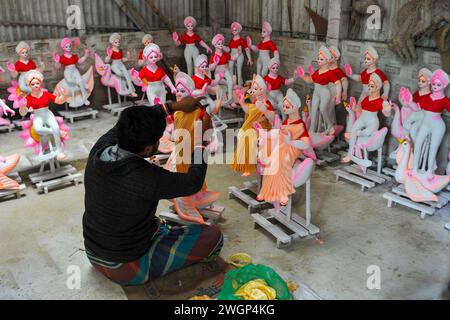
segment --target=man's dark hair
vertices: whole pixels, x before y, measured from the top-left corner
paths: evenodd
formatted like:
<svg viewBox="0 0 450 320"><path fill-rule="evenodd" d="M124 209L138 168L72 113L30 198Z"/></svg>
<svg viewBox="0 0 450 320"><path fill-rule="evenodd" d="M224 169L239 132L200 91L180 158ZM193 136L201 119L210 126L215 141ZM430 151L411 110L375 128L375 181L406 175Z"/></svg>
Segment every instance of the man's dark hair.
<svg viewBox="0 0 450 320"><path fill-rule="evenodd" d="M147 146L156 144L156 143L162 136L166 127L166 121L162 113L158 110L152 107L140 106L133 106L123 111L117 124L117 131L118 145L120 148L136 154L141 153Z"/></svg>

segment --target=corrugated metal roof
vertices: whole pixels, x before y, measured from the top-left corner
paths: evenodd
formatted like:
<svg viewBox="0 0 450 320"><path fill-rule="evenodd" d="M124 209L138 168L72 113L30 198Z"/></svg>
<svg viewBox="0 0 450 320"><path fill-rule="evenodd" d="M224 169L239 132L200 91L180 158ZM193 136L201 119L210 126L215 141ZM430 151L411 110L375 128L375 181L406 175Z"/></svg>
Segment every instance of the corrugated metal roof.
<svg viewBox="0 0 450 320"><path fill-rule="evenodd" d="M66 10L71 5L79 5L84 13L84 18L87 34L117 31L137 31L138 29L133 22L120 8L114 0L1 0L0 5L0 42L11 42L25 40L33 40L53 38L61 38L67 36L77 36L79 32L68 30L66 23L67 17ZM154 0L162 13L166 15L173 25L177 27L182 27L184 18L189 15L193 15L198 21L199 25L205 25L207 17L206 10L206 0ZM129 0L143 16L150 26L155 29L164 28L158 17L154 14L145 0Z"/></svg>

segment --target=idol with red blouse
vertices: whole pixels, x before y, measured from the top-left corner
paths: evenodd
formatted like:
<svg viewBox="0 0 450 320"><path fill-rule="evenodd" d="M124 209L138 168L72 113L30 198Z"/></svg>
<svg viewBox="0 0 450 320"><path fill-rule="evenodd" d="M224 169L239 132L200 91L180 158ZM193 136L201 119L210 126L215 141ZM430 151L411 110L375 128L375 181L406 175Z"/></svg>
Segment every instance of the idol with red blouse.
<svg viewBox="0 0 450 320"><path fill-rule="evenodd" d="M291 86L298 78L298 74L296 70L291 78L287 79L280 75L279 74L280 64L281 66L280 60L276 58L272 58L269 63L269 74L264 77L267 87L268 93L268 97L271 102L278 111L278 112L282 117L283 121L286 117L283 110L283 94L281 90L282 86Z"/></svg>
<svg viewBox="0 0 450 320"><path fill-rule="evenodd" d="M378 74L375 73L371 75L368 87L368 96L364 98L362 102L352 109L360 109L361 115L356 121L351 128L349 140L349 148L348 155L343 158L342 162L347 163L352 161L364 167L369 167L372 163L370 160L361 158L355 154L356 144L359 138L369 138L368 140L378 132L380 125L378 114L380 110L387 117L391 116L392 107L390 103L381 96L381 90L383 86L383 81ZM357 101L352 97L353 103Z"/></svg>
<svg viewBox="0 0 450 320"><path fill-rule="evenodd" d="M143 38L142 39L142 44L144 45L144 49L140 50L138 56L138 66L140 67L145 65L146 64L146 60L144 59L144 55L143 55L145 47L146 47L152 43L153 43L153 36L150 34L145 34Z"/></svg>
<svg viewBox="0 0 450 320"><path fill-rule="evenodd" d="M174 42L177 47L185 43L185 47L184 56L186 61L188 74L191 76L193 76L194 62L200 53L196 45L198 43L205 49L207 53L212 53L212 50L194 30L197 26L197 22L195 18L191 16L187 16L184 21L184 25L187 31L180 37L175 31L172 36Z"/></svg>
<svg viewBox="0 0 450 320"><path fill-rule="evenodd" d="M364 54L364 64L366 68L361 74L357 75L353 74L352 67L348 64L345 66L345 70L348 77L357 82L362 83L363 87L363 91L357 103L361 103L364 98L368 95L368 88L369 82L371 75L375 73L381 78L383 86L382 91L382 96L384 99L388 99L390 94L390 83L386 75L377 67L377 63L379 59L379 55L376 49L370 46L365 49Z"/></svg>
<svg viewBox="0 0 450 320"><path fill-rule="evenodd" d="M120 82L119 85L119 93L126 93L122 95L128 95L132 97L137 97L136 90L135 90L130 72L126 67L124 63L130 59L130 53L128 52L126 53L126 57L124 57L123 51L121 48L121 35L117 33L113 33L110 37L109 41L111 45L107 50L107 56L105 60L106 64L111 62L111 69L113 73L117 76Z"/></svg>
<svg viewBox="0 0 450 320"><path fill-rule="evenodd" d="M161 60L163 56L160 47L152 42L144 49L143 56L147 64L137 75L133 75L136 84L140 85L146 92L149 102L153 105L166 104L166 90L165 86L170 89L172 94L176 94L176 89L171 80L160 66L156 63Z"/></svg>
<svg viewBox="0 0 450 320"><path fill-rule="evenodd" d="M30 47L27 43L22 41L16 47L16 52L18 56L18 59L15 64L11 63L6 64L10 72L12 80L10 88L7 89L11 94L7 99L14 102L13 108L17 109L23 107L25 103L25 97L29 92L24 78L24 74L32 70L37 70L43 72L45 68L44 63L40 63L39 66L30 58Z"/></svg>
<svg viewBox="0 0 450 320"><path fill-rule="evenodd" d="M90 94L92 93L94 83L93 78L93 71L92 67L82 76L77 67L78 63L80 65L84 64L90 55L90 51L87 49L84 50L84 55L80 58L75 54L73 52L73 48L78 46L81 44L79 39L77 38L73 40L69 38L65 38L61 40L60 47L64 54L60 55L57 53L54 54L54 59L57 68L64 65L64 80L59 83L56 88L63 88L63 91L70 95L68 100L70 107L78 107L84 105L88 106L90 103L88 99Z"/></svg>
<svg viewBox="0 0 450 320"><path fill-rule="evenodd" d="M426 68L422 68L418 74L418 89L413 95L406 86L401 88L399 94L399 100L402 106L401 110L395 103L393 105L395 113L391 128L392 135L399 139L403 139L409 135L412 141L415 142L424 114L421 110L420 106L425 98L431 95L431 80L433 73L432 71Z"/></svg>
<svg viewBox="0 0 450 320"><path fill-rule="evenodd" d="M214 80L209 77L210 70L209 65L209 60L206 55L200 54L195 61L194 75L191 77L194 82L196 91L209 98L209 92L217 96L217 87L222 79L225 77L225 71L223 70L219 72L218 77L215 77Z"/></svg>
<svg viewBox="0 0 450 320"><path fill-rule="evenodd" d="M247 37L247 43L248 47L250 47L253 52L258 52L259 56L257 62L257 73L263 77L267 75L269 71L269 63L271 59L271 52L275 58L280 58L278 49L276 45L272 40L272 29L271 24L264 20L262 27L262 31L261 35L263 40L256 46L252 45L252 41L250 37Z"/></svg>
<svg viewBox="0 0 450 320"><path fill-rule="evenodd" d="M348 97L348 93L349 83L348 79L345 73L339 66L339 61L341 57L340 50L335 46L329 46L330 53L332 54L333 58L329 65L330 70L335 73L337 78L340 80L342 89L342 101L347 101ZM332 101L329 109L330 111L330 117L332 122L337 126L336 109L333 105L334 101ZM336 91L335 93L336 87L334 86L329 87L332 91L332 96L336 96Z"/></svg>
<svg viewBox="0 0 450 320"><path fill-rule="evenodd" d="M62 160L66 157L62 149L62 140L60 126L54 115L49 108L50 103L63 104L67 101L67 95L61 95L57 96L48 92L48 91L43 88L43 82L44 78L41 72L35 70L25 73L25 80L30 92L26 98L27 103L26 108L30 109L34 112L33 124L33 128L36 134L40 136L53 136L55 141L56 149L55 153L57 160ZM29 110L21 110L21 114L25 113Z"/></svg>
<svg viewBox="0 0 450 320"><path fill-rule="evenodd" d="M236 62L230 60L229 65L230 73L237 76L237 85L242 86L244 82L242 74L244 62L244 50L248 60L248 65L253 65L250 49L247 44L246 40L241 36L242 29L242 25L237 22L232 22L230 29L233 36L229 43L227 47L224 47L224 50L232 55L236 54L240 51L241 52L238 56Z"/></svg>
<svg viewBox="0 0 450 320"><path fill-rule="evenodd" d="M444 111L450 112L450 99L446 96L445 91L450 82L448 74L440 68L432 74L431 82L432 94L424 96L419 102L419 106L423 110L424 116L419 129L414 145L414 161L413 174L419 173L420 167L421 154L427 150L426 158L423 160L427 163L425 175L429 180L433 179L436 166L436 157L446 131L446 126L441 116Z"/></svg>
<svg viewBox="0 0 450 320"><path fill-rule="evenodd" d="M218 82L227 86L227 99L222 104L227 105L231 103L233 99L233 92L234 82L231 73L229 69L229 62L231 61L235 62L240 54L242 54L240 47L236 50L238 51L232 55L228 54L224 49L225 39L222 34L216 34L212 40L212 43L215 48L214 54L210 56L209 67L210 71L214 71L214 75L215 79L219 79L223 73L224 76L223 79Z"/></svg>
<svg viewBox="0 0 450 320"><path fill-rule="evenodd" d="M336 73L331 70L329 66L334 58L329 49L323 46L319 50L317 57L317 62L319 66L319 69L315 71L309 68L310 75L306 75L302 67L298 67L298 72L301 79L306 82L314 84L314 91L312 99L311 114L311 120L310 133L322 133L322 123L319 123L319 113L322 117L325 134L334 136L337 133L333 122L330 116L330 107L334 108L336 104L340 104L342 97L342 85L340 80ZM330 84L335 86L335 90L330 90Z"/></svg>

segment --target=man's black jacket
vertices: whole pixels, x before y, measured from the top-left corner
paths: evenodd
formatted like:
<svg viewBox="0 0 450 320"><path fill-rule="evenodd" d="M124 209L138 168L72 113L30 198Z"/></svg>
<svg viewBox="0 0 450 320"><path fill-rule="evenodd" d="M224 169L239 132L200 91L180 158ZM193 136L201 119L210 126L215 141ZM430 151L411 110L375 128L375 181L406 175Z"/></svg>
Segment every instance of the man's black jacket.
<svg viewBox="0 0 450 320"><path fill-rule="evenodd" d="M206 163L198 164L192 164L187 174L173 173L150 163L136 155L117 161L102 161L100 157L105 149L117 144L116 129L114 128L99 139L91 151L86 168L84 181L85 191L85 212L83 218L83 231L85 242L85 247L99 258L108 261L120 263L130 262L139 259L149 250L154 235L158 228L158 223L155 215L159 199L170 199L192 195L200 191L205 179L207 168ZM202 151L199 147L196 152Z"/></svg>

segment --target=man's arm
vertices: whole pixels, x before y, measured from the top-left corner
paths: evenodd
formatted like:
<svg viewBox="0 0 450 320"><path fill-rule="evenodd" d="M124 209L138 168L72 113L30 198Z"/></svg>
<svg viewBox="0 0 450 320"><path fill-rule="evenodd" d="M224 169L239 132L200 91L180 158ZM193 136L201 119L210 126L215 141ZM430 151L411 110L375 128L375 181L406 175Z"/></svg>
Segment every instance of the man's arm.
<svg viewBox="0 0 450 320"><path fill-rule="evenodd" d="M207 164L203 156L203 152L208 149L197 147L194 150L192 163L189 168L188 173L174 173L159 167L155 166L156 170L155 178L156 184L152 199L156 200L169 199L194 195L200 191L204 183L207 171ZM199 163L194 162L194 159L198 161L201 159Z"/></svg>

